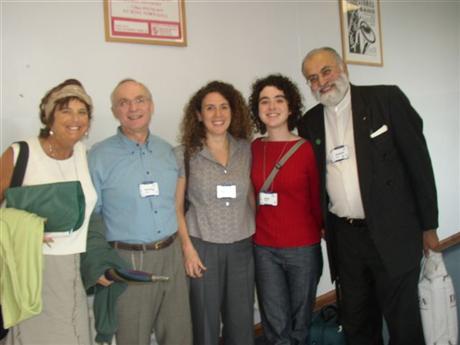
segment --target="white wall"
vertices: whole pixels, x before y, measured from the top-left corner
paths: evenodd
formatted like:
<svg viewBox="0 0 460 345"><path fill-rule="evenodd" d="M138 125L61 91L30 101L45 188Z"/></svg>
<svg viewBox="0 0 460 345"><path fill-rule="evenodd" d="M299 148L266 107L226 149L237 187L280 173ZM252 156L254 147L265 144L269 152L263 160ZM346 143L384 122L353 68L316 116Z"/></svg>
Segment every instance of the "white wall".
<svg viewBox="0 0 460 345"><path fill-rule="evenodd" d="M305 97L307 109L315 104L300 74L300 63L306 52L312 48L328 45L341 51L338 2L334 1L187 1L186 8L188 46L184 48L148 45L105 42L102 1L69 2L57 1L35 2L1 0L1 148L2 152L12 141L39 133L38 104L47 89L69 77L79 78L94 99L95 114L88 145L113 134L117 125L110 112L109 94L119 80L126 77L138 79L150 86L156 105L156 111L151 130L175 143L183 106L191 94L208 80L221 79L232 83L247 96L253 79L274 72L286 74L299 84ZM441 238L460 230L460 138L460 71L460 1L386 1L381 1L384 67L349 66L351 81L357 84L398 84L406 93L424 120L426 136L434 165L439 195ZM320 285L320 293L331 289L326 273L326 277Z"/></svg>
<svg viewBox="0 0 460 345"><path fill-rule="evenodd" d="M458 119L459 117L457 128L458 128L458 132L456 133L460 133L460 97L458 97ZM458 45L457 56L460 56L460 35L457 36L458 41ZM457 18L460 18L460 6L457 6ZM460 20L458 21L457 22L457 32L460 32ZM460 135L457 135L458 139L458 145L460 148ZM458 71L460 71L460 59L458 59ZM458 213L460 216L460 201L458 204ZM458 174L458 184L460 187L460 174ZM458 85L460 91L460 77L458 80ZM458 169L460 172L460 158L458 164L459 164ZM459 312L460 314L460 309Z"/></svg>

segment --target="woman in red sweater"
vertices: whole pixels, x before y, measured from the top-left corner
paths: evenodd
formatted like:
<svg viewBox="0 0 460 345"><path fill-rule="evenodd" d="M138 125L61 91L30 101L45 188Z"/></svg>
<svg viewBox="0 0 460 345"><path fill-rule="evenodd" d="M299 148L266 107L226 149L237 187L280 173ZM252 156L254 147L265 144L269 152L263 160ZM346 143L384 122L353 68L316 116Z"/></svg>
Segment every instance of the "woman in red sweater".
<svg viewBox="0 0 460 345"><path fill-rule="evenodd" d="M258 132L267 135L252 142L252 168L251 177L258 203L256 217L256 231L254 236L256 283L265 338L271 345L305 344L307 337L316 295L317 286L322 271L321 236L322 220L320 207L319 180L314 153L309 142L303 142L281 168L270 185L262 192L262 186L277 162L298 142L302 139L292 132L301 115L302 103L297 86L286 77L279 75L272 75L255 81L249 103Z"/></svg>

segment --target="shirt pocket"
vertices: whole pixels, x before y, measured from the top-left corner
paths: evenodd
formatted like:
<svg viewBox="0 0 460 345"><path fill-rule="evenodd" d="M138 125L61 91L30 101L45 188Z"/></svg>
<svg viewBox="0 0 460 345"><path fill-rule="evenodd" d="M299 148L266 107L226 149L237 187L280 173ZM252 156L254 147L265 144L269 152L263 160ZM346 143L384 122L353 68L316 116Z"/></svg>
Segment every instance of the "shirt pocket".
<svg viewBox="0 0 460 345"><path fill-rule="evenodd" d="M385 161L394 159L396 152L392 134L391 135L391 130L388 125L382 123L380 126L376 126L376 130L372 131L372 133L377 133L377 135L370 138L371 142L375 152L374 152L379 161ZM386 125L386 130L381 130L381 128L385 128ZM372 136L372 134L369 135Z"/></svg>

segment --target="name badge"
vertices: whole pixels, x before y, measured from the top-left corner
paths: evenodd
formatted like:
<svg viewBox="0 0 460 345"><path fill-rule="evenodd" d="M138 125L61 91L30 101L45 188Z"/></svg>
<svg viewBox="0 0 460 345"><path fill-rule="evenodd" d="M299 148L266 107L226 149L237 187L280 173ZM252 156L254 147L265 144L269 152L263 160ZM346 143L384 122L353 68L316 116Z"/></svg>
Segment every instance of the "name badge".
<svg viewBox="0 0 460 345"><path fill-rule="evenodd" d="M217 185L216 190L216 195L218 199L226 198L230 198L235 199L236 197L236 185L232 184L234 185Z"/></svg>
<svg viewBox="0 0 460 345"><path fill-rule="evenodd" d="M44 235L49 238L63 238L68 237L73 233L73 229L69 231L55 232L46 232ZM51 242L47 243L42 243L50 248L52 247L53 243Z"/></svg>
<svg viewBox="0 0 460 345"><path fill-rule="evenodd" d="M259 205L277 206L278 204L278 202L277 193L264 192L260 192L259 195Z"/></svg>
<svg viewBox="0 0 460 345"><path fill-rule="evenodd" d="M349 158L349 153L348 146L344 145L340 146L338 146L331 150L331 159L332 163L335 163L340 161L345 160Z"/></svg>
<svg viewBox="0 0 460 345"><path fill-rule="evenodd" d="M159 190L159 186L157 182L145 182L140 184L139 185L139 189L140 195L142 198L155 196L159 196L160 194Z"/></svg>

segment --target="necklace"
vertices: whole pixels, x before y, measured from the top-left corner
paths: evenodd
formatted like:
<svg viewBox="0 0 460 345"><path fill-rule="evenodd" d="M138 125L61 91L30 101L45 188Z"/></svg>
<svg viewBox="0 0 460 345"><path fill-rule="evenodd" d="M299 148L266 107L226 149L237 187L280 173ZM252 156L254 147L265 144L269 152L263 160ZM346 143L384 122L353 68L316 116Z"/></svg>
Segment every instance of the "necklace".
<svg viewBox="0 0 460 345"><path fill-rule="evenodd" d="M266 169L266 149L267 141L264 141L263 154L263 174L264 182L267 178ZM278 164L278 163L285 151L287 146L290 141L286 141L278 157L275 162L275 165ZM274 185L274 181L273 180L271 187ZM270 188L270 189L271 190L273 188Z"/></svg>
<svg viewBox="0 0 460 345"><path fill-rule="evenodd" d="M53 148L50 142L48 142L48 151L51 156L55 158L56 158Z"/></svg>
<svg viewBox="0 0 460 345"><path fill-rule="evenodd" d="M206 144L207 149L211 154L215 161L222 165L224 167L226 167L228 163L229 157L229 143L230 142L226 141L223 146L224 147L210 146Z"/></svg>
<svg viewBox="0 0 460 345"><path fill-rule="evenodd" d="M47 145L47 150L49 154L49 156L53 159L56 164L62 180L72 180L77 179L78 181L78 172L76 167L75 158L73 154L73 150L71 150L70 155L70 156L63 159L59 157L57 153L50 142L48 140ZM66 176L63 169L62 165L63 161L70 161L68 160L72 160L73 168L73 176Z"/></svg>
<svg viewBox="0 0 460 345"><path fill-rule="evenodd" d="M70 150L70 154L66 157L59 157L58 153L53 147L53 146L50 141L45 142L49 145L47 145L47 150L49 154L51 157L59 160L66 159L72 156L73 152L73 150Z"/></svg>
<svg viewBox="0 0 460 345"><path fill-rule="evenodd" d="M77 167L76 166L75 157L73 149L70 150L70 154L63 158L59 156L58 152L55 149L52 144L49 140L44 140L40 142L46 155L47 156L54 161L56 165L60 175L59 179L63 181L79 180ZM62 164L70 164L70 159L73 166L72 172L67 168L64 173ZM65 173L65 172L67 173L67 177Z"/></svg>

